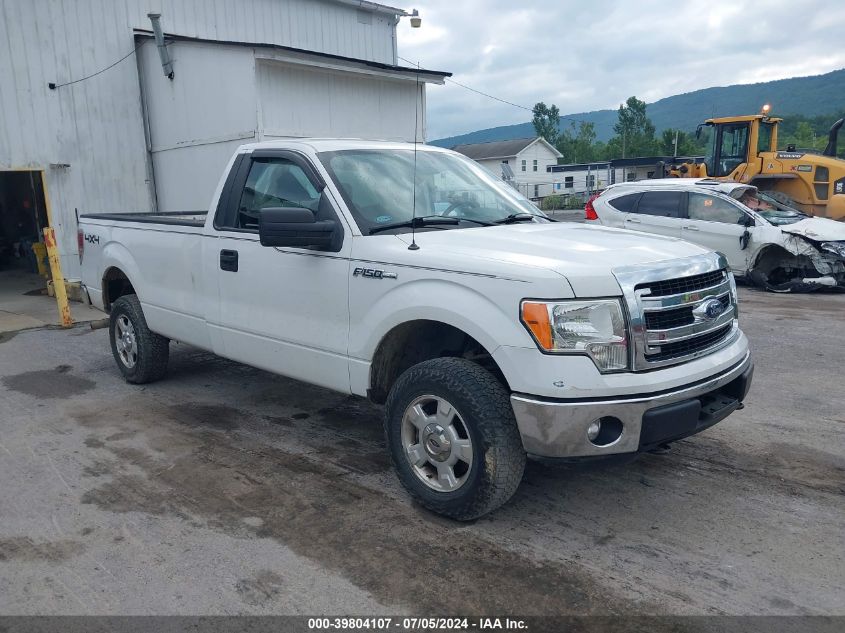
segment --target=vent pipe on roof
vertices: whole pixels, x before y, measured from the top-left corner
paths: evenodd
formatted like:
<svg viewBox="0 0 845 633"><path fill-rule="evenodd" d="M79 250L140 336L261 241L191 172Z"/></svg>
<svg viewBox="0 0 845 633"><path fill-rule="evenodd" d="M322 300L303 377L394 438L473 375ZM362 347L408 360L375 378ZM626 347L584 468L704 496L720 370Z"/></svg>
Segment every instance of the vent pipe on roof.
<svg viewBox="0 0 845 633"><path fill-rule="evenodd" d="M168 79L173 80L174 76L173 65L171 60L164 40L164 36L161 28L160 21L161 14L157 13L149 13L148 18L150 19L164 74Z"/></svg>

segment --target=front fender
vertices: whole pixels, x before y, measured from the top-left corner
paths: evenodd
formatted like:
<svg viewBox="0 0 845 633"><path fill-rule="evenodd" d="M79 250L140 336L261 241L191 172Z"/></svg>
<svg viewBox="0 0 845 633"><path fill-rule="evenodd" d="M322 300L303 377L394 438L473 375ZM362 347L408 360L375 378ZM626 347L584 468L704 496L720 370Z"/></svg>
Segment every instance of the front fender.
<svg viewBox="0 0 845 633"><path fill-rule="evenodd" d="M500 280L478 280L478 288L450 280L421 279L408 282L383 294L370 304L363 304L358 296L358 309L351 305L350 357L371 361L379 344L387 333L397 326L410 321L427 320L441 322L459 329L474 338L491 354L501 345L533 347L533 342L519 320L520 293L500 287L507 283ZM499 284L498 292L491 293L488 285ZM511 297L500 300L494 299L504 294ZM350 301L357 295L352 291Z"/></svg>

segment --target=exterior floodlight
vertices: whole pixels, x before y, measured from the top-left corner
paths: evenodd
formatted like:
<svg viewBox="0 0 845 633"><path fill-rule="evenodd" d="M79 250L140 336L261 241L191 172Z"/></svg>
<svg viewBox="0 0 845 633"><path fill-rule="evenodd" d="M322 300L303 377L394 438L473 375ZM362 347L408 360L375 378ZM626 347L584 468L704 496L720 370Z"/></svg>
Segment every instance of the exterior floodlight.
<svg viewBox="0 0 845 633"><path fill-rule="evenodd" d="M417 9L413 9L410 15L410 23L412 28L420 28L421 24L421 18Z"/></svg>

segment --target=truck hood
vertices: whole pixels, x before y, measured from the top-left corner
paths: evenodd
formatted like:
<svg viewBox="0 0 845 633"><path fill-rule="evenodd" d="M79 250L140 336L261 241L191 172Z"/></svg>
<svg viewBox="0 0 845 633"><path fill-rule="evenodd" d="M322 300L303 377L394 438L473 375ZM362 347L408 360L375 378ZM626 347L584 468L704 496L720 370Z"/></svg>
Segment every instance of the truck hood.
<svg viewBox="0 0 845 633"><path fill-rule="evenodd" d="M706 253L707 250L679 239L652 235L607 227L570 223L531 223L489 227L417 232L416 241L422 250L451 255L450 259L479 259L492 260L513 266L514 274L527 268L543 268L555 271L566 278L576 296L612 296L621 294L612 270L618 267L683 258ZM410 244L411 235L407 233L397 236Z"/></svg>
<svg viewBox="0 0 845 633"><path fill-rule="evenodd" d="M811 217L792 224L784 225L779 227L785 233L793 234L802 236L818 242L833 241L845 241L845 223L825 218L821 218Z"/></svg>

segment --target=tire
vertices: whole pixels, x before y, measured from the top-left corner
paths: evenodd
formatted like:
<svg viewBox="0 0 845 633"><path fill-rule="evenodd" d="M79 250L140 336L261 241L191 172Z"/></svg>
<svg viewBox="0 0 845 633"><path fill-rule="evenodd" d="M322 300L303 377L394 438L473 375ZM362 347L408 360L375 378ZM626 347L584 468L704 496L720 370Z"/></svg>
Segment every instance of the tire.
<svg viewBox="0 0 845 633"><path fill-rule="evenodd" d="M403 373L391 389L386 403L385 434L393 463L402 485L417 502L434 512L462 521L475 519L496 509L509 500L520 484L526 463L526 457L507 391L489 371L470 361L458 358L439 358L417 364ZM444 451L432 458L432 450L445 451L444 445L449 445L449 458ZM452 470L452 478L442 475L440 468ZM416 406L426 417L421 422ZM450 407L450 413L439 414ZM452 420L447 428L445 420ZM448 463L457 459L452 467Z"/></svg>
<svg viewBox="0 0 845 633"><path fill-rule="evenodd" d="M120 296L112 305L110 316L109 332L112 352L119 369L127 382L134 384L144 384L158 380L166 374L169 357L169 339L149 331L139 300L135 294Z"/></svg>

